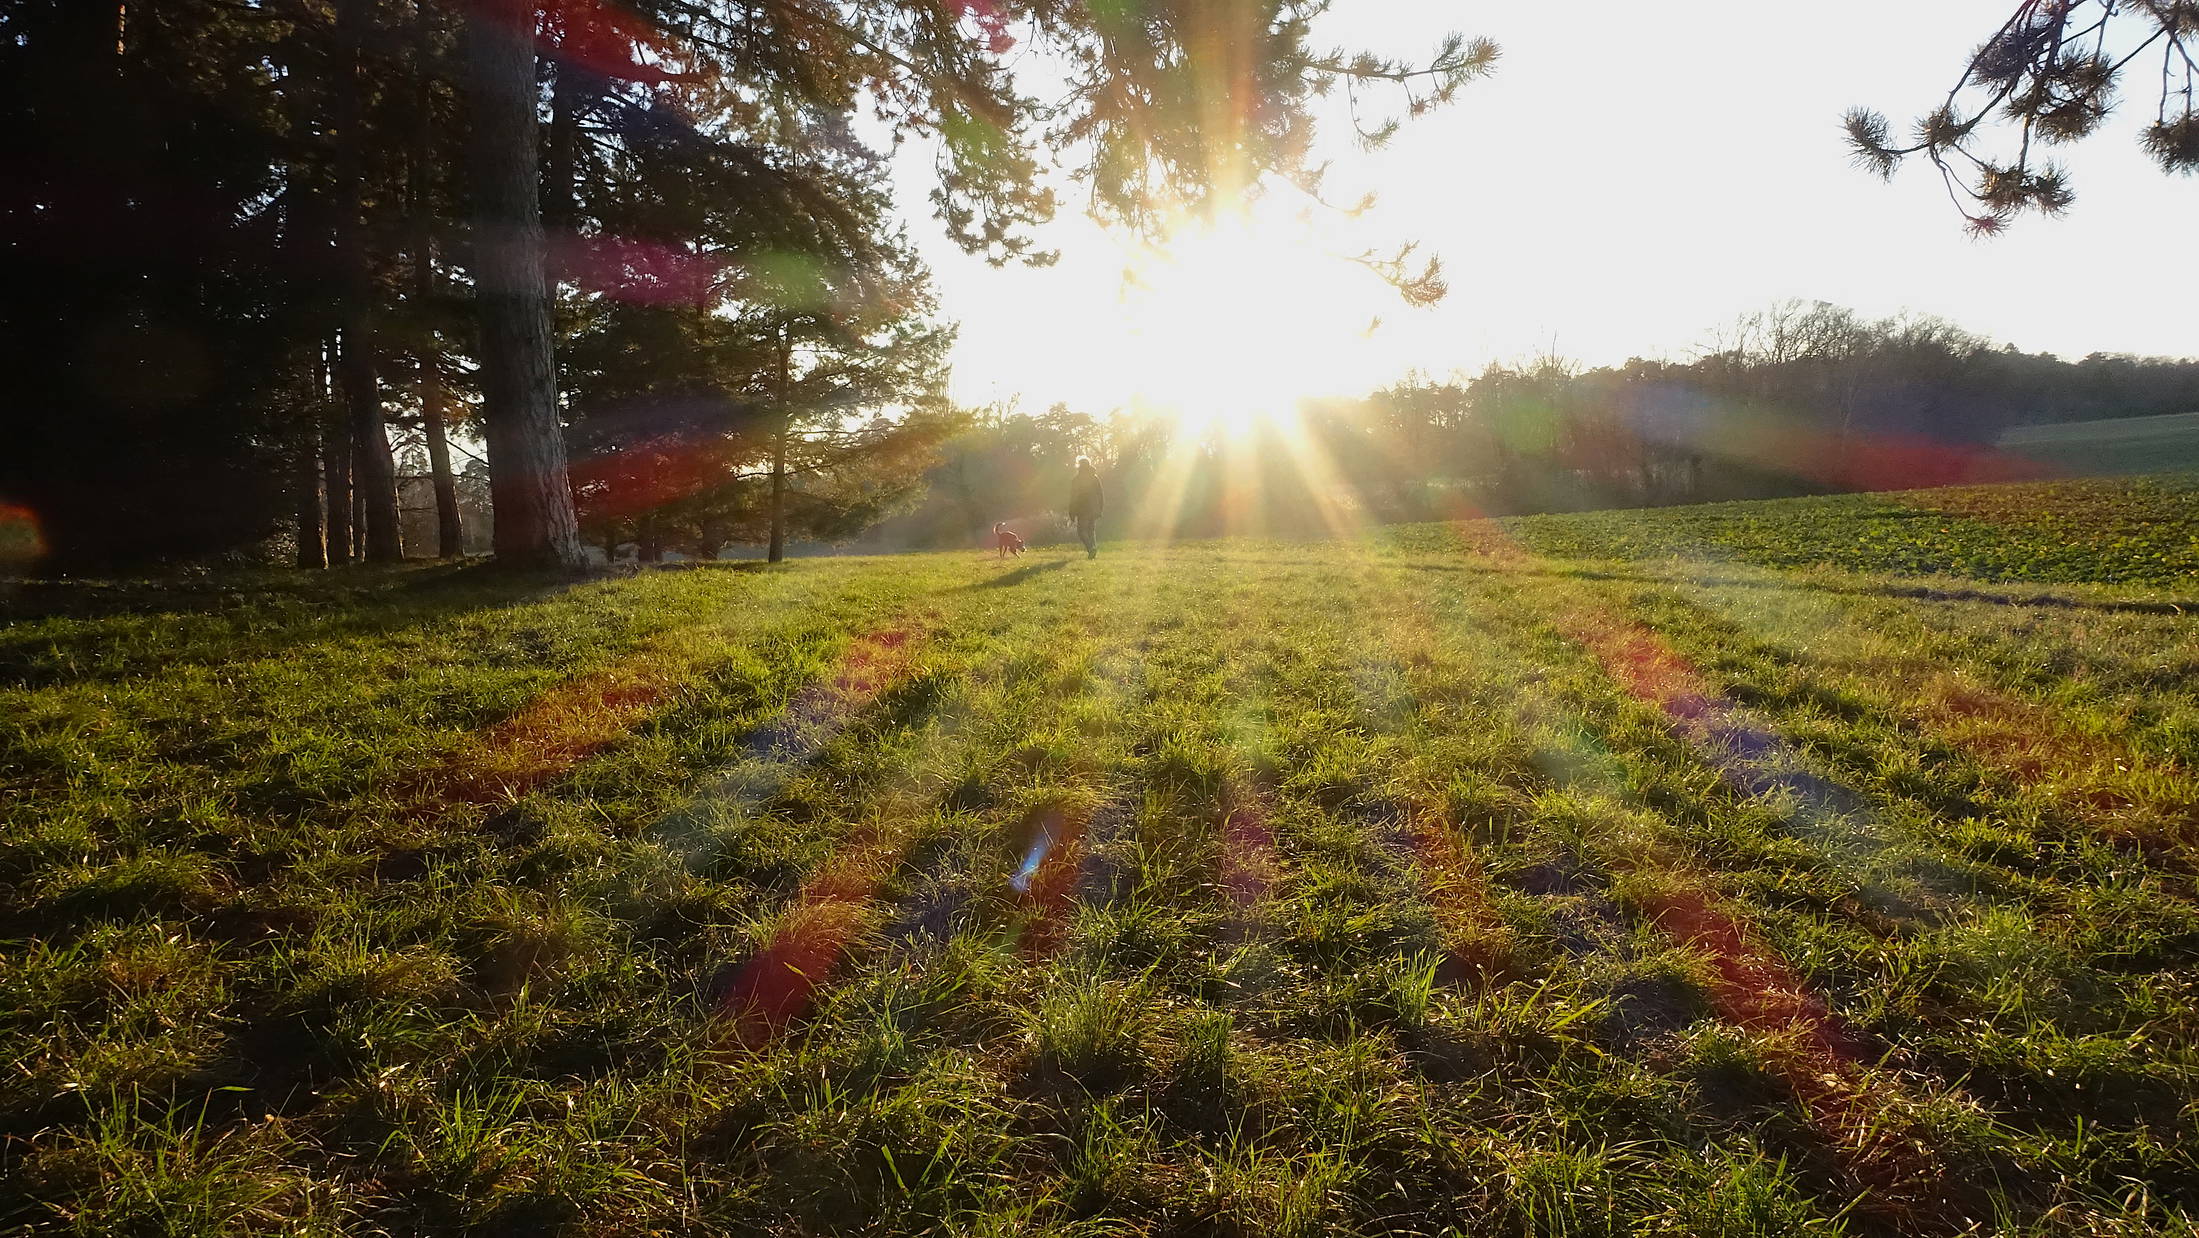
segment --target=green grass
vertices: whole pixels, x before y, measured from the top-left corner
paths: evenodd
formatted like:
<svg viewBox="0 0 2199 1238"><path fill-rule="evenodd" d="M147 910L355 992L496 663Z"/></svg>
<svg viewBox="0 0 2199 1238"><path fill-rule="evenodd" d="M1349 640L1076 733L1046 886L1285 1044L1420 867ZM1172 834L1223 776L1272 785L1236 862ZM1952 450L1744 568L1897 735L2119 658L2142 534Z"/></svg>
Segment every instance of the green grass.
<svg viewBox="0 0 2199 1238"><path fill-rule="evenodd" d="M1986 486L1509 518L1489 524L1402 526L1386 534L1391 543L1412 552L1491 548L1491 530L1501 530L1499 545L1515 545L1540 555L1564 558L1722 559L1780 568L1835 567L1854 571L1906 575L1942 574L1996 582L2109 583L2172 583L2199 574L2199 474L2185 473L2127 479Z"/></svg>
<svg viewBox="0 0 2199 1238"><path fill-rule="evenodd" d="M961 554L665 571L572 586L428 569L304 584L24 589L0 645L0 1227L51 1233L1678 1234L2192 1234L2199 1207L2199 647L2190 576L2132 569L2135 551L2050 537L2078 512L2164 545L2193 537L2190 484L2163 480L1575 517L1389 532L1374 542L1109 547L1098 561L1046 550L1013 565ZM1996 552L1961 522L1910 526L1899 578L1827 527L1920 503L2017 513ZM1950 580L1983 553L2025 568ZM1783 570L1816 544L1836 566Z"/></svg>
<svg viewBox="0 0 2199 1238"><path fill-rule="evenodd" d="M2138 474L2199 468L2199 410L2185 413L2015 427L2001 435L1999 449L2042 464L2062 475Z"/></svg>

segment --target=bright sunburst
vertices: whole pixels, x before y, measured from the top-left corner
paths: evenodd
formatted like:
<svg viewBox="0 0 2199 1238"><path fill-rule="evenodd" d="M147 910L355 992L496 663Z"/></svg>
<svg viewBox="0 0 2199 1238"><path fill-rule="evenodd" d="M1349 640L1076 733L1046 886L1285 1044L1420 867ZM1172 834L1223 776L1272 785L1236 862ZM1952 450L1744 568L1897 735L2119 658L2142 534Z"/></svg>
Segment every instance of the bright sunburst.
<svg viewBox="0 0 2199 1238"><path fill-rule="evenodd" d="M1336 343L1368 328L1368 274L1347 261L1239 218L1182 232L1165 249L1142 251L1128 265L1119 305L1122 373L1115 377L1135 405L1174 416L1190 431L1212 434L1238 434L1264 421L1287 417L1302 397L1333 390Z"/></svg>

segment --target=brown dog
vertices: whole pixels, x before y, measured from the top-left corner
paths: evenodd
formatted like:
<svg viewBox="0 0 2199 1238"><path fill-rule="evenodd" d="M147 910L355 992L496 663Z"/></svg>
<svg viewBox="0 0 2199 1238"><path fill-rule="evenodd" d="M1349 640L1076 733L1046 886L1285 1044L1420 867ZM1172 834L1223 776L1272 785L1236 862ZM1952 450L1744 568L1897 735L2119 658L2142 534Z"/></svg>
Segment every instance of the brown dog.
<svg viewBox="0 0 2199 1238"><path fill-rule="evenodd" d="M999 522L993 528L999 558L1006 558L1011 554L1019 556L1024 552L1025 544L1021 538L1008 528L1005 522Z"/></svg>

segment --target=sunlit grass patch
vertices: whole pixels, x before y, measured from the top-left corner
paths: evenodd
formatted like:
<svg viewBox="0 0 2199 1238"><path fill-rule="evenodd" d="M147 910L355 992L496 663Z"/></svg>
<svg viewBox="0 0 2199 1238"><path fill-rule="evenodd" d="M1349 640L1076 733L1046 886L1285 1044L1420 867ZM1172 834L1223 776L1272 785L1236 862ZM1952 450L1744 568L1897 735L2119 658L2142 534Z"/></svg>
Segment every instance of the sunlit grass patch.
<svg viewBox="0 0 2199 1238"><path fill-rule="evenodd" d="M1315 544L1133 547L984 589L1009 569L959 556L808 562L769 572L658 573L548 592L439 580L261 612L44 616L0 639L0 1062L0 1222L61 1232L1450 1233L2173 1233L2195 1213L2199 915L2185 833L2199 647L2174 585L2099 590L1935 583L1670 560L1591 564L1410 549ZM436 795L471 758L501 752L498 796Z"/></svg>

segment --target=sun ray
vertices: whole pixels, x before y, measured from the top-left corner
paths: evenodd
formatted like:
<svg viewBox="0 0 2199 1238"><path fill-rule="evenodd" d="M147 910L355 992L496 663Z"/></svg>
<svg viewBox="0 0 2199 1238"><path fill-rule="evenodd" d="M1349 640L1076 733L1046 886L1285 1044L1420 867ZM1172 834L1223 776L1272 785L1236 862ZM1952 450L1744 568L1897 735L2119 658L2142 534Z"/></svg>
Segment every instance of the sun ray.
<svg viewBox="0 0 2199 1238"><path fill-rule="evenodd" d="M1165 244L1132 252L1115 310L1121 327L1119 382L1135 402L1165 413L1191 438L1217 440L1241 436L1289 419L1299 400L1350 386L1341 370L1335 341L1359 334L1374 304L1366 271L1327 253L1317 239L1250 209L1180 226Z"/></svg>

